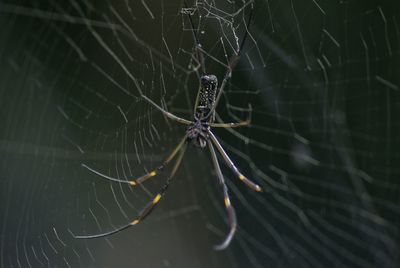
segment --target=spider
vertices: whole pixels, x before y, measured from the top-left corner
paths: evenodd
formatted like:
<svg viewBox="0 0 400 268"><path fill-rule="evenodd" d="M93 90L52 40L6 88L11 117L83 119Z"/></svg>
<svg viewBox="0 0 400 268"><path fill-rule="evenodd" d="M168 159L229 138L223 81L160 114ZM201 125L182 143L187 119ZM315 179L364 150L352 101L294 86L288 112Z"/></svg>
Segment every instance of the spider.
<svg viewBox="0 0 400 268"><path fill-rule="evenodd" d="M250 125L250 117L245 121L234 123L215 123L215 115L217 106L226 84L230 78L233 70L239 60L241 51L248 33L247 30L241 43L229 60L226 73L218 90L218 80L216 76L211 74L206 74L204 62L204 56L190 13L188 13L189 20L192 28L193 37L195 44L195 59L199 64L202 72L199 83L199 88L196 99L192 121L179 117L167 111L146 96L141 91L140 94L145 101L158 110L166 117L171 120L187 126L185 134L179 143L161 165L144 175L136 179L130 180L121 180L103 174L84 164L82 166L92 172L102 177L112 181L129 184L135 187L148 179L157 175L177 156L177 159L168 178L165 183L154 197L141 211L136 218L127 224L108 232L92 235L80 235L74 237L80 239L86 239L104 237L121 231L137 224L145 219L153 210L163 197L174 177L182 161L188 143L190 143L197 147L202 148L208 147L216 173L224 195L224 203L228 216L229 232L223 242L213 247L217 250L222 250L227 248L231 242L237 229L237 220L234 208L231 203L226 184L216 155L215 147L222 157L227 166L233 171L242 182L257 193L262 191L261 187L250 180L239 171L221 145L211 128L232 128ZM248 29L252 15L252 11L247 22Z"/></svg>

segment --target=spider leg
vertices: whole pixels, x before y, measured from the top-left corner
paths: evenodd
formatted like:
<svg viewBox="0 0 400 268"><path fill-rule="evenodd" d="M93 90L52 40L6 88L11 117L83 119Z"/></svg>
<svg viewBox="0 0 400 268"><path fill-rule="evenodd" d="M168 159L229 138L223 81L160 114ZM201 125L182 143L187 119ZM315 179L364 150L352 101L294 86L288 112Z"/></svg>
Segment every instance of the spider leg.
<svg viewBox="0 0 400 268"><path fill-rule="evenodd" d="M191 121L184 119L180 117L176 116L173 114L165 110L160 106L158 105L153 101L149 98L143 94L141 92L141 97L147 101L147 102L160 111L167 117L170 119L186 125L188 125L192 122Z"/></svg>
<svg viewBox="0 0 400 268"><path fill-rule="evenodd" d="M239 47L230 58L228 63L228 67L225 74L222 82L217 95L214 103L211 109L210 110L209 114L213 114L213 118L215 118L215 110L221 97L227 82L230 78L232 74L232 70L234 69L238 62L239 61L241 52L247 38L248 34L248 29L252 18L253 10L254 9L252 9L247 22L245 34Z"/></svg>
<svg viewBox="0 0 400 268"><path fill-rule="evenodd" d="M221 244L214 246L215 251L216 250L223 250L227 248L231 242L236 231L237 227L237 220L234 208L233 207L230 200L227 187L222 173L217 159L215 151L212 144L208 141L208 145L211 153L212 159L219 181L219 182L223 189L224 199L225 208L226 208L228 215L228 221L230 229L229 233Z"/></svg>
<svg viewBox="0 0 400 268"><path fill-rule="evenodd" d="M255 191L260 192L262 191L262 188L258 185L253 182L243 175L237 168L227 154L221 145L218 141L215 135L210 131L208 131L210 137L213 143L222 156L226 163L238 177L241 181L242 181L250 188Z"/></svg>
<svg viewBox="0 0 400 268"><path fill-rule="evenodd" d="M214 127L229 128L233 128L237 127L246 126L250 125L251 121L252 109L251 104L249 104L249 112L247 120L234 123L210 123L209 126ZM216 113L216 117L218 121L223 122L220 117Z"/></svg>
<svg viewBox="0 0 400 268"><path fill-rule="evenodd" d="M187 136L185 135L178 145L175 148L169 156L165 159L163 163L156 168L144 175L136 179L132 180L123 180L115 178L112 177L104 174L90 167L85 164L81 164L81 166L98 175L106 179L117 182L131 184L129 185L136 186L142 183L146 180L159 174L165 167L176 155L185 143Z"/></svg>
<svg viewBox="0 0 400 268"><path fill-rule="evenodd" d="M186 142L182 148L179 155L177 160L172 170L170 175L165 183L151 201L149 201L136 218L131 221L131 222L116 229L108 232L92 235L78 235L73 237L79 239L89 239L93 238L104 237L121 231L137 224L145 219L149 215L150 215L153 210L159 202L162 197L165 193L173 179L175 174L181 163L183 157L186 150Z"/></svg>
<svg viewBox="0 0 400 268"><path fill-rule="evenodd" d="M243 126L247 126L250 125L251 122L248 120L244 121L243 121L235 123L212 123L208 125L212 127L227 128L234 128Z"/></svg>

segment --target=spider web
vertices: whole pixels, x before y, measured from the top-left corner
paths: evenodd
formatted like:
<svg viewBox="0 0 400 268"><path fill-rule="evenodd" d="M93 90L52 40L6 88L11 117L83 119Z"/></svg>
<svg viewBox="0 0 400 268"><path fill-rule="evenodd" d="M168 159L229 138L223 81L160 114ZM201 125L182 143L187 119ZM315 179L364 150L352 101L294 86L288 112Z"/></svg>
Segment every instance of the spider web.
<svg viewBox="0 0 400 268"><path fill-rule="evenodd" d="M64 3L41 2L0 2L0 45L1 155L0 267L127 267L345 267L394 267L399 265L399 167L399 124L396 119L399 109L399 25L399 4L373 1L290 1L286 0L234 1L198 1L185 4L180 1L103 1L99 3L72 0ZM239 63L229 81L217 110L220 122L237 122L251 116L251 126L242 128L214 130L224 148L240 170L264 189L263 193L255 193L248 189L221 163L238 219L238 232L229 248L222 252L213 251L212 246L222 241L228 230L222 195L208 151L189 147L173 183L155 211L141 224L109 237L90 240L75 240L73 234L95 234L112 230L131 221L164 183L172 167L138 187L109 181L84 168L82 164L109 176L128 180L142 175L159 165L184 135L185 127L167 119L139 96L139 91L170 112L188 119L192 116L201 70L194 53L193 31L188 15L192 17L204 53L207 73L216 75L221 83L231 56L248 32ZM251 13L252 22L246 26Z"/></svg>

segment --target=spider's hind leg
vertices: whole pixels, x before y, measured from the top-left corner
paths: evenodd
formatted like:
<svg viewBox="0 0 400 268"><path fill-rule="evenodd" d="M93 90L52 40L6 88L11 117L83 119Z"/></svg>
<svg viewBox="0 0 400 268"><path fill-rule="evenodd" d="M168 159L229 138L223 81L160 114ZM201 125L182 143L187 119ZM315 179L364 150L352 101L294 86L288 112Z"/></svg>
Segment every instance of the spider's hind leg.
<svg viewBox="0 0 400 268"><path fill-rule="evenodd" d="M98 175L108 180L114 181L116 182L125 183L129 184L133 186L136 186L142 183L148 179L155 176L161 172L169 163L176 155L185 143L187 139L187 136L185 135L180 142L174 149L169 156L165 159L163 163L151 171L138 178L131 180L123 180L115 178L112 177L104 174L92 168L85 164L81 164L81 166Z"/></svg>
<svg viewBox="0 0 400 268"><path fill-rule="evenodd" d="M258 192L262 192L262 188L261 187L250 180L241 173L234 164L220 144L214 134L210 131L209 132L209 136L215 146L222 156L226 163L238 177L240 180L244 182L247 186L253 190Z"/></svg>
<svg viewBox="0 0 400 268"><path fill-rule="evenodd" d="M180 148L180 153L172 170L170 175L165 183L151 201L149 201L146 205L141 211L138 216L129 223L122 226L114 230L108 232L92 235L79 235L74 237L78 239L89 239L94 238L103 237L119 232L132 226L137 224L142 221L148 216L149 216L167 190L175 175L180 165L186 150L186 141L182 144L184 145L179 147L178 152Z"/></svg>
<svg viewBox="0 0 400 268"><path fill-rule="evenodd" d="M184 146L187 139L187 138L186 134L181 140L180 142L171 153L164 161L163 163L151 171L144 175L134 180L129 181L131 185L135 185L134 186L142 183L148 179L155 176L161 172L169 163L176 155L182 147L183 146Z"/></svg>
<svg viewBox="0 0 400 268"><path fill-rule="evenodd" d="M227 248L231 242L233 238L237 228L237 220L235 211L231 203L228 192L228 188L227 187L222 173L217 159L215 151L211 142L207 142L211 153L213 164L219 180L219 182L223 189L224 201L225 207L228 214L228 223L230 227L230 230L224 241L221 244L214 246L215 251L216 250L223 250Z"/></svg>

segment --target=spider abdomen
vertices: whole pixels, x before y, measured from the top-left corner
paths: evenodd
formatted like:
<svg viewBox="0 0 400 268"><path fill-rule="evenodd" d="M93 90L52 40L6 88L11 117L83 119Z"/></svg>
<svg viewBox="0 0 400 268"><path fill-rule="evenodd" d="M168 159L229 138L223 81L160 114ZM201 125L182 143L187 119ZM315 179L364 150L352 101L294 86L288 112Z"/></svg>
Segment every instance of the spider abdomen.
<svg viewBox="0 0 400 268"><path fill-rule="evenodd" d="M216 76L214 75L203 75L201 78L201 82L197 105L195 114L198 119L203 121L207 121L209 117L211 109L215 102L217 86L218 86L218 81Z"/></svg>

